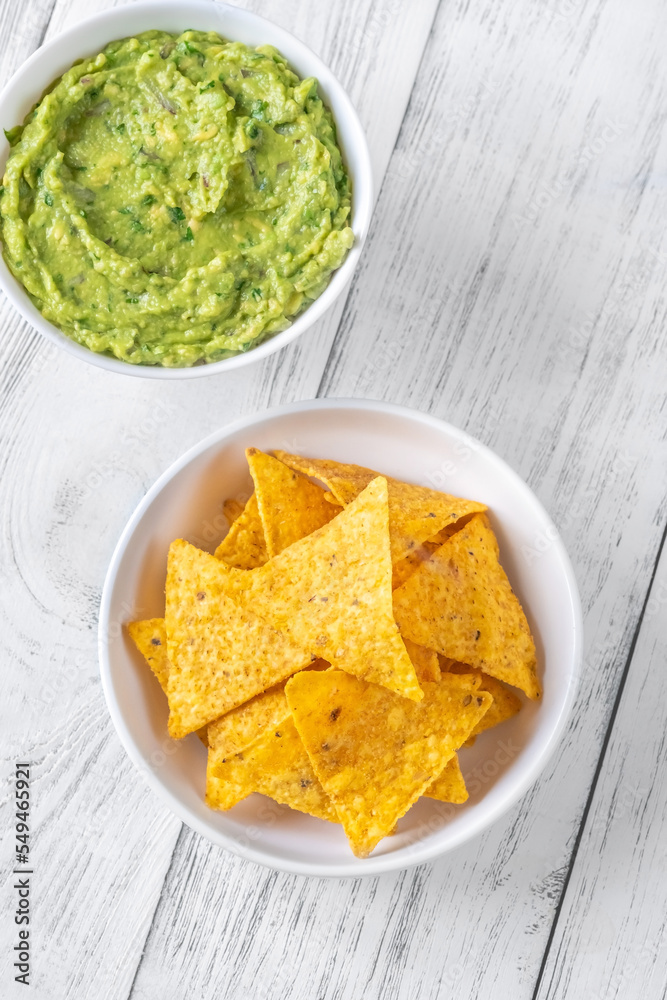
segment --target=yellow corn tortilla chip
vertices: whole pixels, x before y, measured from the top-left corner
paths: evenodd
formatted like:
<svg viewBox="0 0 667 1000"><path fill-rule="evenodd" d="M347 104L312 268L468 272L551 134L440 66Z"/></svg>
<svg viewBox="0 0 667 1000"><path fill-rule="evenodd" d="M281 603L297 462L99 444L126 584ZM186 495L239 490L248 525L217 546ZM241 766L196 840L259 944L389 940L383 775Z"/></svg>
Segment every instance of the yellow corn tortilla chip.
<svg viewBox="0 0 667 1000"><path fill-rule="evenodd" d="M424 683L424 697L420 704L398 697L378 686L362 681L341 671L299 673L288 681L285 690L294 721L320 782L333 803L355 855L365 858L440 773L491 703L491 695L478 691L479 679L467 675L443 674L439 683Z"/></svg>
<svg viewBox="0 0 667 1000"><path fill-rule="evenodd" d="M229 565L239 569L253 569L266 563L268 556L262 523L259 514L256 494L252 493L242 513L233 521L227 534L215 551L215 556Z"/></svg>
<svg viewBox="0 0 667 1000"><path fill-rule="evenodd" d="M426 790L424 796L444 802L460 804L468 800L468 793L456 753L448 762L441 773ZM484 715L488 715L489 709Z"/></svg>
<svg viewBox="0 0 667 1000"><path fill-rule="evenodd" d="M432 549L436 548L467 524L475 515L475 513L469 513L460 518L457 522L448 525L442 529L435 535L428 539L427 543Z"/></svg>
<svg viewBox="0 0 667 1000"><path fill-rule="evenodd" d="M394 614L403 634L417 643L437 650L442 655L468 664L523 690L532 699L540 698L541 690L536 673L535 645L524 613L498 560L497 542L486 517L478 515L437 549L430 559L422 564L403 585L394 591Z"/></svg>
<svg viewBox="0 0 667 1000"><path fill-rule="evenodd" d="M450 672L459 673L472 673L480 678L480 690L488 691L493 696L493 702L488 711L475 728L466 743L467 746L472 745L479 734L498 725L517 714L522 706L521 699L500 681L489 675L473 669L466 664L449 661L447 668Z"/></svg>
<svg viewBox="0 0 667 1000"><path fill-rule="evenodd" d="M151 668L166 697L170 665L167 653L167 640L163 618L132 622L127 625L131 637ZM197 735L204 745L208 746L207 726L197 730Z"/></svg>
<svg viewBox="0 0 667 1000"><path fill-rule="evenodd" d="M246 505L237 499L233 498L229 498L223 502L223 512L228 521L230 526L234 523L243 512Z"/></svg>
<svg viewBox="0 0 667 1000"><path fill-rule="evenodd" d="M441 544L466 525L475 514L467 514L454 523L449 525L420 545L416 545L404 558L394 564L393 569L392 587L396 589L403 584L422 563L431 557L431 556Z"/></svg>
<svg viewBox="0 0 667 1000"><path fill-rule="evenodd" d="M210 749L207 769L206 802L213 809L227 810L253 792L258 792L269 796L277 802L325 820L337 822L337 814L316 776L292 719L288 716L279 725L266 731L238 754L225 757L215 750Z"/></svg>
<svg viewBox="0 0 667 1000"><path fill-rule="evenodd" d="M223 757L232 756L251 743L267 729L276 727L291 714L284 693L285 682L281 682L232 710L208 726L208 745L219 755ZM326 661L318 660L308 669L328 669Z"/></svg>
<svg viewBox="0 0 667 1000"><path fill-rule="evenodd" d="M404 639L406 649L414 666L417 677L420 683L424 681L431 682L438 682L441 677L441 672L437 654L434 650L430 650L425 647L417 645L408 639Z"/></svg>
<svg viewBox="0 0 667 1000"><path fill-rule="evenodd" d="M193 613L214 617L216 609L203 606L226 595L292 638L294 644L337 667L386 687L415 701L423 696L412 663L394 621L391 600L391 570L387 521L387 486L381 476L326 525L290 546L263 566L248 572L234 569L180 540L171 545L171 556L198 565L195 574L205 595Z"/></svg>
<svg viewBox="0 0 667 1000"><path fill-rule="evenodd" d="M245 451L250 471L254 482L258 508L269 558L273 557L295 542L328 523L341 510L324 501L325 491L307 478L273 457L252 447Z"/></svg>
<svg viewBox="0 0 667 1000"><path fill-rule="evenodd" d="M285 681L277 684L228 712L208 726L208 737L209 747L223 757L233 756L242 750L266 730L277 726L290 714L284 693Z"/></svg>
<svg viewBox="0 0 667 1000"><path fill-rule="evenodd" d="M392 561L396 563L407 556L415 546L424 542L446 526L454 523L466 515L487 510L486 505L456 497L424 487L405 483L386 477L388 486L389 518ZM363 467L322 459L310 459L280 451L274 451L276 457L295 470L317 478L326 484L337 499L347 506L379 474Z"/></svg>
<svg viewBox="0 0 667 1000"><path fill-rule="evenodd" d="M419 545L415 546L409 554L404 558L393 564L392 588L396 589L404 583L421 564L429 558L439 546L429 541Z"/></svg>
<svg viewBox="0 0 667 1000"><path fill-rule="evenodd" d="M166 695L170 665L167 653L167 644L163 618L157 618L148 620L130 622L127 627L129 633L140 653L143 655Z"/></svg>
<svg viewBox="0 0 667 1000"><path fill-rule="evenodd" d="M286 634L273 627L246 607L241 607L222 592L213 599L204 574L199 571L200 564L207 566L209 561L223 568L223 562L184 543L170 546L167 575L165 624L170 669L167 690L170 710L169 731L172 738L179 738L208 723L279 682L314 659ZM249 570L227 570L230 572L249 576Z"/></svg>

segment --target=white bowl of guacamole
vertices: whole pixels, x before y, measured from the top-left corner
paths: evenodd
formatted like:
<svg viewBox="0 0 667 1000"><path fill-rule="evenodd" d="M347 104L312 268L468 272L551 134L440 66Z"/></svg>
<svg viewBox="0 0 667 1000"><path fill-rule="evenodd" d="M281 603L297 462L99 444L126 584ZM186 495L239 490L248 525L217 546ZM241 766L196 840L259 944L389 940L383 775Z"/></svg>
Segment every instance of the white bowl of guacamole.
<svg viewBox="0 0 667 1000"><path fill-rule="evenodd" d="M2 153L3 182L0 197L0 285L21 313L44 335L83 360L109 370L142 377L179 378L206 375L261 359L299 336L320 317L350 280L368 228L372 207L371 163L361 125L348 98L329 70L303 43L264 19L229 5L205 2L139 3L109 10L75 27L36 52L0 94L0 120L9 141Z"/></svg>

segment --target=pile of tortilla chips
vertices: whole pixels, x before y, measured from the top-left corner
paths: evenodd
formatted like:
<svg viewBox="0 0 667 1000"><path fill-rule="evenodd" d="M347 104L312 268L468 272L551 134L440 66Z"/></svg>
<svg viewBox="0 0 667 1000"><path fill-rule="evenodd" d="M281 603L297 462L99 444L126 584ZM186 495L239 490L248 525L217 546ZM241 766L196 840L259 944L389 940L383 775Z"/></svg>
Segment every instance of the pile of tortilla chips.
<svg viewBox="0 0 667 1000"><path fill-rule="evenodd" d="M520 711L521 700L508 684L534 699L540 696L533 639L521 607L498 560L498 547L483 504L397 481L361 467L277 452L275 457L252 448L246 452L255 490L245 504L227 499L223 508L232 525L213 556L180 539L169 550L164 619L132 622L128 630L169 699L169 734L176 739L196 732L208 748L206 800L209 807L226 811L255 791L323 820L341 823L356 856L366 857L420 796L461 804L468 796L456 751Z"/></svg>

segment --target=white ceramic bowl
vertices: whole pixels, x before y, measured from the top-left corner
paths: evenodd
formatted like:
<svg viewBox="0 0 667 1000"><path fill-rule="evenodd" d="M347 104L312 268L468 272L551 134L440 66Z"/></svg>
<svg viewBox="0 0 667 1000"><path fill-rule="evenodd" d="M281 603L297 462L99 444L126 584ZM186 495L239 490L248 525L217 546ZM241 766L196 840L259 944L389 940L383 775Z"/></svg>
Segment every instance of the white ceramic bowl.
<svg viewBox="0 0 667 1000"><path fill-rule="evenodd" d="M500 458L461 431L433 417L380 402L353 400L315 400L284 406L223 428L189 451L160 478L135 510L115 550L105 584L100 611L99 646L102 679L109 710L123 744L150 784L181 819L211 841L246 858L280 870L319 876L358 876L407 867L436 857L477 835L520 798L538 776L557 743L570 711L579 670L582 634L580 604L571 565L554 526L533 493ZM168 737L166 698L121 626L134 619L163 616L167 551L171 541L179 536L212 551L225 530L221 501L249 490L250 481L244 456L247 445L363 464L396 477L488 503L500 544L502 562L527 614L537 645L545 696L539 704L527 702L518 716L479 737L474 747L461 751L460 761L471 795L465 806L450 806L423 798L398 822L398 833L383 840L368 860L354 859L341 828L279 806L255 794L226 813L210 811L204 803L206 750L194 734L177 743Z"/></svg>
<svg viewBox="0 0 667 1000"><path fill-rule="evenodd" d="M257 15L216 0L153 0L115 7L81 22L36 51L12 78L0 95L0 126L6 129L21 123L47 87L77 60L101 51L110 41L153 29L180 32L188 28L215 31L225 38L250 45L271 44L282 53L300 77L317 77L321 95L334 115L339 143L352 181L351 225L356 240L342 265L333 275L324 292L286 329L247 353L206 365L174 369L130 364L92 351L73 341L43 317L0 256L0 286L20 313L44 336L83 361L122 374L147 378L178 379L205 376L234 369L262 359L294 340L322 316L349 282L359 259L370 222L373 203L371 163L366 140L356 112L347 95L330 70L308 47L284 29ZM9 149L5 143L0 152L0 175L4 169Z"/></svg>

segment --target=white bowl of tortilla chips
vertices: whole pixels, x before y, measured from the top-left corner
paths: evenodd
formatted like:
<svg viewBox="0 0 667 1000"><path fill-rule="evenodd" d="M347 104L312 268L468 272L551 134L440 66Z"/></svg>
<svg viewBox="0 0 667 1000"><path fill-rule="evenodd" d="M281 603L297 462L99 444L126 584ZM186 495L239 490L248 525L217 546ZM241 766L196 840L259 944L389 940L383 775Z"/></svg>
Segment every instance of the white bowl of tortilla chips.
<svg viewBox="0 0 667 1000"><path fill-rule="evenodd" d="M191 450L159 479L132 515L113 556L102 597L99 637L102 680L111 716L127 752L177 816L211 841L243 857L276 869L318 876L376 874L425 862L475 837L520 798L539 775L558 741L572 705L581 656L581 613L574 574L554 526L529 488L493 453L463 432L427 415L372 400L317 400L285 406L225 427Z"/></svg>

